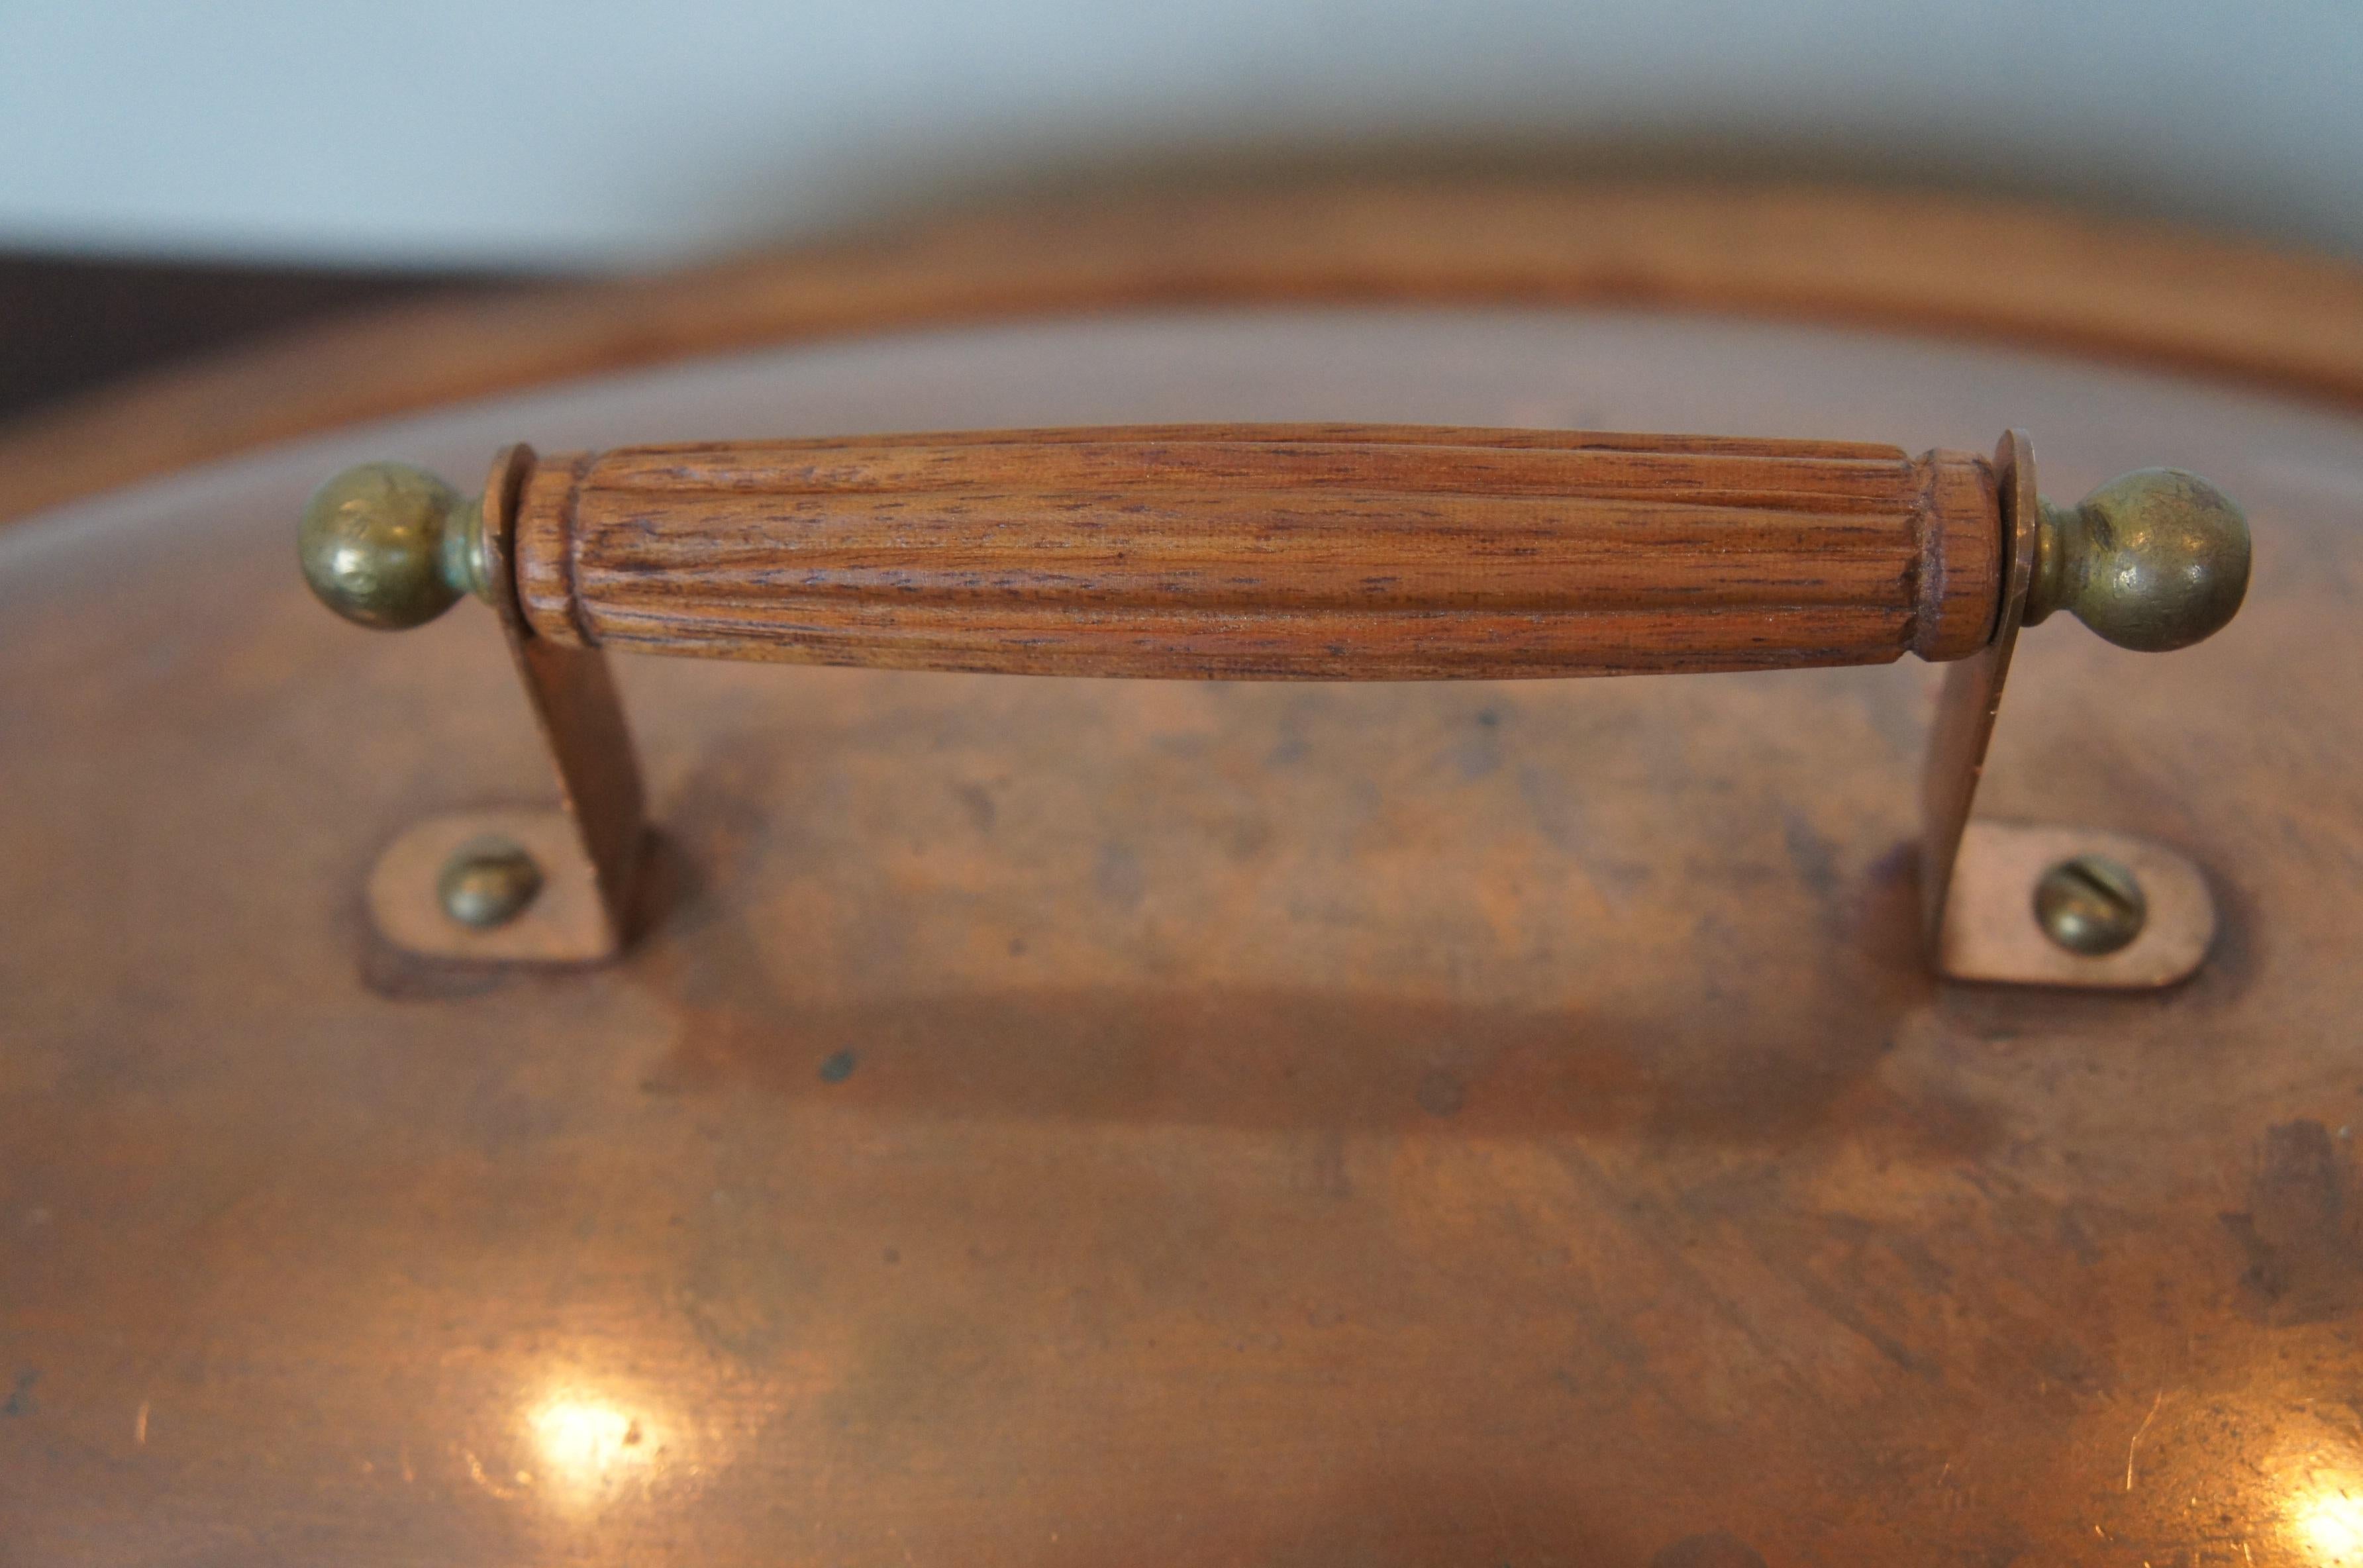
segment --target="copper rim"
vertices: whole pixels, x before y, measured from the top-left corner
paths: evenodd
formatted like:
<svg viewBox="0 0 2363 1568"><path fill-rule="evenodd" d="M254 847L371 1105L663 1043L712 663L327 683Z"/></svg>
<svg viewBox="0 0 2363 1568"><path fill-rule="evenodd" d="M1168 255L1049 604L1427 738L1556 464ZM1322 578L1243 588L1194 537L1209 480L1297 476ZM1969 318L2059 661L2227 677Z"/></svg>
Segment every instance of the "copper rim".
<svg viewBox="0 0 2363 1568"><path fill-rule="evenodd" d="M2363 403L2363 266L2245 241L1982 198L1825 188L1576 183L1529 180L1156 191L1015 206L661 276L438 301L324 326L73 399L0 431L0 520L278 440L460 400L712 353L908 326L1193 304L1629 304L1873 325L2019 343L2237 377L2347 403Z"/></svg>

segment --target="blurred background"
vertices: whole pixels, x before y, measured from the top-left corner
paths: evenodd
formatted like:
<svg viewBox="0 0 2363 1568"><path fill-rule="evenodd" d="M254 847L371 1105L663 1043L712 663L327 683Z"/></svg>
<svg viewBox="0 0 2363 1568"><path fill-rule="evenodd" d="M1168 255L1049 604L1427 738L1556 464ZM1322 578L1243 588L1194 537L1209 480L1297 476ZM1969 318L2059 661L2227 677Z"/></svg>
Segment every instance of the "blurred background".
<svg viewBox="0 0 2363 1568"><path fill-rule="evenodd" d="M1168 6L1049 0L682 0L659 7L607 0L0 0L0 415L267 328L426 290L673 264L926 211L1093 182L1273 177L1315 167L1800 177L2016 193L2191 223L2350 254L2363 249L2363 12L2352 0L2265 0L2245 6L2114 0L1876 4L1864 0L1203 0Z"/></svg>

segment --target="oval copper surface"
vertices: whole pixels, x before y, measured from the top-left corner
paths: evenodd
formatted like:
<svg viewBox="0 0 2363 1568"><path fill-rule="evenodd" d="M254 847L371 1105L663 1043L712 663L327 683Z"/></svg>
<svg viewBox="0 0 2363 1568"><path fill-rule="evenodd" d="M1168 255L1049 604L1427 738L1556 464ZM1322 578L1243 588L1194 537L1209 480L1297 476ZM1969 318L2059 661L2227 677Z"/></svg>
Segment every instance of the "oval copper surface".
<svg viewBox="0 0 2363 1568"><path fill-rule="evenodd" d="M2363 1434L2350 1408L2363 1256L2355 1231L2363 790L2357 781L2363 430L2349 413L2224 384L1903 337L1637 313L1292 310L1044 322L743 355L342 432L48 514L0 536L0 1556L28 1563L1462 1562L2309 1562L2363 1536ZM1989 810L2150 834L2207 867L2227 928L2213 964L2180 991L2136 999L1943 988L1919 965L1908 854L1928 675L1915 668L1513 686L1241 687L1042 680L620 661L665 842L663 923L612 970L499 977L411 969L370 944L360 895L377 850L425 812L547 792L494 626L474 606L400 638L349 628L313 604L291 562L292 518L321 476L366 457L472 472L494 446L1200 417L1520 423L1946 444L2031 428L2055 494L2155 461L2199 470L2248 505L2258 546L2248 610L2202 648L2141 659L2060 621L2023 643L1987 787Z"/></svg>

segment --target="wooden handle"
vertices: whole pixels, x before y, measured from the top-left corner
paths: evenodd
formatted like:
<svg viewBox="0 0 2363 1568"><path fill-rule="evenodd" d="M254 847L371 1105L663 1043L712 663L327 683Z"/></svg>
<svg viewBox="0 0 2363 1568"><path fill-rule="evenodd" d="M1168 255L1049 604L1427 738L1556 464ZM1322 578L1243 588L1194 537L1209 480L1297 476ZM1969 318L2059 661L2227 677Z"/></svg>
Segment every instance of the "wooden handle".
<svg viewBox="0 0 2363 1568"><path fill-rule="evenodd" d="M516 591L533 632L558 644L893 668L1106 676L1391 679L1726 670L1960 658L1987 642L1998 613L2002 533L1994 475L1983 457L1851 444L1356 425L1210 425L1063 430L639 447L531 459L513 503Z"/></svg>

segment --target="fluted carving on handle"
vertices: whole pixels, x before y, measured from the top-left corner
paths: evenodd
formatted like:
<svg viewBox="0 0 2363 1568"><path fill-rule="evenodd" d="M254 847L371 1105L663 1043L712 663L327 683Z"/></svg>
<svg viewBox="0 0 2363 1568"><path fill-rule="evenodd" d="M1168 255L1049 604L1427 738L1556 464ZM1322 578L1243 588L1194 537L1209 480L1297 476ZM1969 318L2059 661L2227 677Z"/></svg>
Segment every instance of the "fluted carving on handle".
<svg viewBox="0 0 2363 1568"><path fill-rule="evenodd" d="M534 630L551 639L650 651L896 668L1106 676L1391 679L1728 670L1962 657L1989 637L1999 595L2001 525L1991 467L1983 457L1839 443L1356 425L1203 425L989 433L649 447L540 459L520 502L516 545L517 592Z"/></svg>

